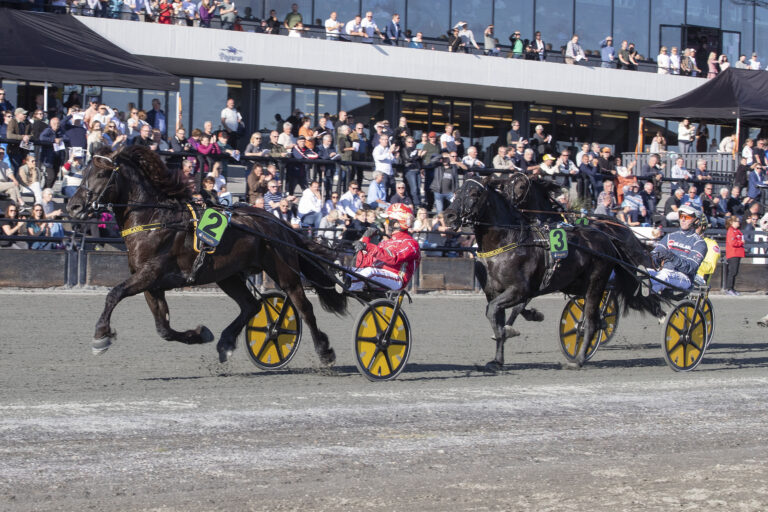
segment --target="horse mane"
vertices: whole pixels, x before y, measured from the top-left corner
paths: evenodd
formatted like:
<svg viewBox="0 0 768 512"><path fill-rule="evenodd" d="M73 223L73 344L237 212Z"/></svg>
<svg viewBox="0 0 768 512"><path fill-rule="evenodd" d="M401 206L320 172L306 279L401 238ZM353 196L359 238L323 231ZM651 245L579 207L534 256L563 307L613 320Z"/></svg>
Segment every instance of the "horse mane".
<svg viewBox="0 0 768 512"><path fill-rule="evenodd" d="M160 157L153 151L143 146L133 145L124 147L111 157L116 166L127 165L137 169L149 182L152 187L159 193L170 198L185 201L192 200L192 193L187 179L181 171L168 169Z"/></svg>

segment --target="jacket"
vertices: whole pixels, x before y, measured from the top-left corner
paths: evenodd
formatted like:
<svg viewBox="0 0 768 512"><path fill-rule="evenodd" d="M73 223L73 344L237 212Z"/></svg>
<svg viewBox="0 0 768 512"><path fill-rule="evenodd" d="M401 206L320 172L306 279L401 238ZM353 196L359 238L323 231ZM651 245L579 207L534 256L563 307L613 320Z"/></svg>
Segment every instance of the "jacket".
<svg viewBox="0 0 768 512"><path fill-rule="evenodd" d="M727 231L726 240L726 259L738 257L745 258L744 239L743 233L738 229L731 227L729 227Z"/></svg>
<svg viewBox="0 0 768 512"><path fill-rule="evenodd" d="M454 165L450 165L447 167L441 165L435 168L434 177L430 186L430 190L437 193L455 193L458 188L458 168ZM450 178L450 190L443 186L444 178Z"/></svg>
<svg viewBox="0 0 768 512"><path fill-rule="evenodd" d="M407 286L411 279L415 270L421 260L421 254L417 241L406 231L396 231L389 240L384 240L377 245L370 243L369 237L364 237L360 240L366 243L366 249L357 254L356 263L357 268L372 267L383 268L399 275L403 282L403 287Z"/></svg>
<svg viewBox="0 0 768 512"><path fill-rule="evenodd" d="M668 234L654 247L652 254L656 260L663 260L663 268L667 268L685 274L692 282L701 263L708 251L707 244L701 236L695 233L694 229L690 229L686 231L682 230Z"/></svg>

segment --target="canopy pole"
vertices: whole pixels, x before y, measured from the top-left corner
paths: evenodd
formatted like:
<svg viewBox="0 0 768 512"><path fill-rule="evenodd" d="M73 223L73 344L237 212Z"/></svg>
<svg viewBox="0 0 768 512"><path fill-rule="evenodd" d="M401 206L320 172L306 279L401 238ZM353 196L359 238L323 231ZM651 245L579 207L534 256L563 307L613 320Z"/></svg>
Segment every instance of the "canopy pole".
<svg viewBox="0 0 768 512"><path fill-rule="evenodd" d="M741 118L737 117L736 122L736 127L735 140L733 150L733 154L734 160L736 160L736 156L739 152L740 142L740 119Z"/></svg>
<svg viewBox="0 0 768 512"><path fill-rule="evenodd" d="M44 85L44 90L43 95L44 103L43 105L44 115L47 120L48 114L48 89L49 83L46 81Z"/></svg>
<svg viewBox="0 0 768 512"><path fill-rule="evenodd" d="M177 117L176 121L175 126L176 131L178 131L182 124L182 102L180 94L180 91L176 91L176 95Z"/></svg>
<svg viewBox="0 0 768 512"><path fill-rule="evenodd" d="M643 152L643 127L644 119L643 117L639 117L638 133L638 137L635 150L635 158L638 154Z"/></svg>

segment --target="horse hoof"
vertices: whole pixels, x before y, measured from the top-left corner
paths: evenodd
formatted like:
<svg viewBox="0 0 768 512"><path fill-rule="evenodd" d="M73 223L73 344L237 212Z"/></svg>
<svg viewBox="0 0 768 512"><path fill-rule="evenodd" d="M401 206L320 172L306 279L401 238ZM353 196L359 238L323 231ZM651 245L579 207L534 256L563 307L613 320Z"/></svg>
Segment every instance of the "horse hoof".
<svg viewBox="0 0 768 512"><path fill-rule="evenodd" d="M520 335L520 332L516 330L510 326L505 326L504 329L505 338L510 338L515 337Z"/></svg>
<svg viewBox="0 0 768 512"><path fill-rule="evenodd" d="M94 339L92 342L92 353L95 355L100 355L108 350L112 343L112 339L109 335L99 339Z"/></svg>
<svg viewBox="0 0 768 512"><path fill-rule="evenodd" d="M531 309L527 310L523 310L521 313L525 320L535 322L539 322L543 321L545 317L542 313L535 309Z"/></svg>
<svg viewBox="0 0 768 512"><path fill-rule="evenodd" d="M758 326L763 327L768 327L768 316L761 318L757 323Z"/></svg>
<svg viewBox="0 0 768 512"><path fill-rule="evenodd" d="M492 373L496 373L503 370L503 363L499 363L498 361L494 360L489 362L485 365L486 372L487 371Z"/></svg>
<svg viewBox="0 0 768 512"><path fill-rule="evenodd" d="M219 362L221 363L225 363L233 354L233 349L223 349L218 351L219 355Z"/></svg>
<svg viewBox="0 0 768 512"><path fill-rule="evenodd" d="M327 367L333 366L336 360L335 352L333 349L329 349L328 351L320 355L321 363Z"/></svg>
<svg viewBox="0 0 768 512"><path fill-rule="evenodd" d="M579 370L584 366L582 365L584 364L573 361L571 361L566 364L566 368L568 369L575 370Z"/></svg>
<svg viewBox="0 0 768 512"><path fill-rule="evenodd" d="M197 326L197 331L200 337L201 343L208 343L214 341L215 338L212 332L205 326Z"/></svg>

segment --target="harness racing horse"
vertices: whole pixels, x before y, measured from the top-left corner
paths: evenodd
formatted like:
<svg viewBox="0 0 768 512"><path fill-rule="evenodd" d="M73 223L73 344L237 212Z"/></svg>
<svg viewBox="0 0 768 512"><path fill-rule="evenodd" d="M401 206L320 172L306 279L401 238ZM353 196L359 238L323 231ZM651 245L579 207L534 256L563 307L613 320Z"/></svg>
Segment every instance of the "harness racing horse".
<svg viewBox="0 0 768 512"><path fill-rule="evenodd" d="M171 329L165 291L189 285L189 278L197 285L214 282L240 306L240 314L223 331L217 346L220 361L224 362L234 352L237 337L252 316L259 311L260 304L247 287L246 276L264 270L288 296L311 333L316 351L322 363L332 365L336 356L329 344L327 335L318 329L313 309L303 290L302 275L314 286L323 308L337 314L346 313L346 296L335 291L332 271L320 261L314 260L308 252L332 261L335 256L329 249L319 246L264 210L247 207L233 209L231 221L214 252L205 256L199 269L192 270L199 253L194 249L195 229L190 209L193 200L189 182L180 171L170 171L155 153L141 146L129 146L115 153L104 152L94 157L85 172L81 184L67 206L70 216L85 219L108 203L113 206L116 221L123 230L131 276L108 293L103 311L96 325L92 348L95 354L106 352L116 335L110 326L111 313L122 299L143 292L155 320L157 331L163 339L188 344L208 343L214 339L210 330L203 326L181 332ZM289 244L305 250L291 249Z"/></svg>
<svg viewBox="0 0 768 512"><path fill-rule="evenodd" d="M456 193L454 202L444 212L445 220L455 229L465 226L473 226L478 245L478 257L475 264L475 271L488 301L486 315L492 327L496 341L496 356L488 365L489 369L502 369L504 362L504 343L507 337L518 335L511 327L517 315L523 312L526 304L534 297L558 291L585 298L583 340L591 340L599 324L599 304L611 274L615 271L614 289L618 299L624 306L656 314L660 309L658 296L643 297L633 273L610 259L627 261L626 249L620 240L613 240L590 229L573 228L567 231L568 254L553 266L548 263L548 238L544 240L544 230L531 225L521 212L511 205L507 197L496 189L507 181L489 177L482 180L468 179ZM583 364L588 343L582 343L575 362L579 367ZM505 323L505 310L512 308L509 320Z"/></svg>

